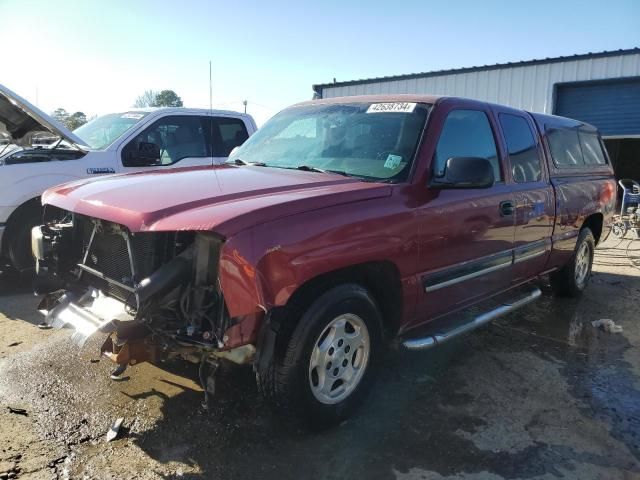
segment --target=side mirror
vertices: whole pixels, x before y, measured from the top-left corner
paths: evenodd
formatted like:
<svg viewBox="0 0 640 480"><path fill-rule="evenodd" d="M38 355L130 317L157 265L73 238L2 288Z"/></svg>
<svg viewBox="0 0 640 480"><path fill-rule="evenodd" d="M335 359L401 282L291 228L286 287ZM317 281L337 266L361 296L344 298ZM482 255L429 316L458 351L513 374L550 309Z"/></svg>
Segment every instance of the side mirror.
<svg viewBox="0 0 640 480"><path fill-rule="evenodd" d="M160 149L157 144L149 142L139 142L137 146L137 151L131 152L128 163L128 166L154 166L160 164Z"/></svg>
<svg viewBox="0 0 640 480"><path fill-rule="evenodd" d="M452 157L447 160L443 177L434 177L429 187L444 189L473 189L488 188L492 187L495 181L493 168L491 164L487 159L479 157Z"/></svg>

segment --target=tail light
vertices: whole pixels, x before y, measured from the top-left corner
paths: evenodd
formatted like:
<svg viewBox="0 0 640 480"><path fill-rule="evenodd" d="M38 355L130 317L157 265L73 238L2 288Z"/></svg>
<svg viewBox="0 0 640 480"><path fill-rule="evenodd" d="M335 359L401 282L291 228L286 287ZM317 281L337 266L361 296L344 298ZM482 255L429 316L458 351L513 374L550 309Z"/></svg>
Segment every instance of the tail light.
<svg viewBox="0 0 640 480"><path fill-rule="evenodd" d="M601 190L600 195L600 202L606 205L611 206L615 204L616 192L616 185L614 180L607 180L604 184Z"/></svg>

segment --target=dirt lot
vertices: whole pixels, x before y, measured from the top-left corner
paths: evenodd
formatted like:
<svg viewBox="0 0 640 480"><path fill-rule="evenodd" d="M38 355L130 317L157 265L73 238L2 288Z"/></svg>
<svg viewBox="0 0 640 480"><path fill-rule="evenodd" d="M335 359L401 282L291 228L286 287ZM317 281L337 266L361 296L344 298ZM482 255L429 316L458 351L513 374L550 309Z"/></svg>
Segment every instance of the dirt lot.
<svg viewBox="0 0 640 480"><path fill-rule="evenodd" d="M129 370L129 380L115 384L107 378L112 364L96 355L101 339L94 339L81 350L69 343L69 331L39 331L35 325L41 320L28 289L7 283L0 287L0 479L98 478L139 479L257 478L266 479L308 478L453 479L640 479L640 327L637 314L640 301L640 270L630 267L623 244L609 240L597 253L594 279L585 296L579 301L553 298L549 291L536 303L477 332L435 350L419 353L391 352L368 402L356 417L326 433L314 435L285 426L259 400L250 369L238 368L226 371L220 383L216 406L207 416L198 411L202 397L194 367L175 362L161 368L143 364ZM106 444L105 432L116 417L125 417L122 438ZM591 321L609 317L624 328L623 333L608 333L592 327ZM631 255L640 259L640 242L633 242ZM26 409L26 415L11 413L8 407Z"/></svg>

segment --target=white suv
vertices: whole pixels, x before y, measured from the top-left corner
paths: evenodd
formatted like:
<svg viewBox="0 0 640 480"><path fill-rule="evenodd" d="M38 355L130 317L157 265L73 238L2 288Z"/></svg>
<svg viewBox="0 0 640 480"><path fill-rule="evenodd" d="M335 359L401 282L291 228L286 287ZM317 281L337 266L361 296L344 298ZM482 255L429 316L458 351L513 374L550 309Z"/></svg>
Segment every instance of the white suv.
<svg viewBox="0 0 640 480"><path fill-rule="evenodd" d="M213 165L224 162L232 149L242 144L257 128L251 115L228 111L181 108L159 108L135 109L101 116L72 132L55 120L8 89L0 85L0 131L4 134L0 143L0 258L6 259L19 271L30 269L33 263L30 247L30 229L41 223L42 211L40 196L45 189L64 182L100 175L144 170ZM48 142L53 134L55 141Z"/></svg>

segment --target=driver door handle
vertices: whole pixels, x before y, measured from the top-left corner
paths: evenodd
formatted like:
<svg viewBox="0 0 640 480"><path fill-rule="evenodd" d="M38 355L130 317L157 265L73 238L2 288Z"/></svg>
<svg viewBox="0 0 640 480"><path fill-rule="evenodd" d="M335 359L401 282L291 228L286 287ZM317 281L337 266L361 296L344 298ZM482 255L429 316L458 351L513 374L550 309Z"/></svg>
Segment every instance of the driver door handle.
<svg viewBox="0 0 640 480"><path fill-rule="evenodd" d="M504 202L500 202L499 207L500 215L504 217L505 216L512 216L515 210L515 206L513 201L502 201Z"/></svg>

